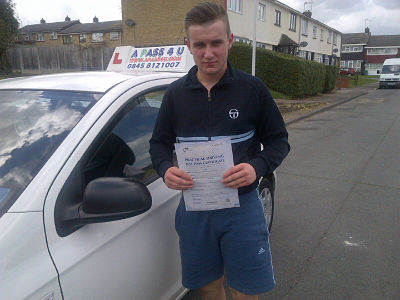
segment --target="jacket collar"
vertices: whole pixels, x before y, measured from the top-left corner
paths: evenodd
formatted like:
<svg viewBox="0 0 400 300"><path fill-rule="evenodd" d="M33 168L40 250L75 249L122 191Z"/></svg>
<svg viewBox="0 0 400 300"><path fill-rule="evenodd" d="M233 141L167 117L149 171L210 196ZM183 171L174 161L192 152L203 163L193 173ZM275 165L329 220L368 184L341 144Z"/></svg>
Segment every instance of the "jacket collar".
<svg viewBox="0 0 400 300"><path fill-rule="evenodd" d="M189 71L186 77L185 84L186 87L191 88L204 88L204 87L198 79L197 76L198 67L195 64ZM215 84L213 88L217 86L218 86L231 83L235 77L234 70L231 65L229 61L228 61L227 65L227 69L224 74L222 78Z"/></svg>

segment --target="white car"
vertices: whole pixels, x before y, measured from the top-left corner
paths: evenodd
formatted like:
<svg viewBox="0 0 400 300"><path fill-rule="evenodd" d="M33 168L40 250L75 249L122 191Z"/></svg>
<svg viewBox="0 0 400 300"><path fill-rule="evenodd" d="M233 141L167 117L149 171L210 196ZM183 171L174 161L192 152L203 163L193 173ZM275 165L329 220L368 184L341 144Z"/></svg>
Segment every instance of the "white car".
<svg viewBox="0 0 400 300"><path fill-rule="evenodd" d="M178 240L174 225L174 216L181 194L177 191L168 189L152 167L149 152L149 140L163 95L169 84L185 74L177 72L126 74L115 72L82 72L0 80L0 299L78 299L180 299L187 290L182 287ZM262 190L266 202L273 203L274 174Z"/></svg>

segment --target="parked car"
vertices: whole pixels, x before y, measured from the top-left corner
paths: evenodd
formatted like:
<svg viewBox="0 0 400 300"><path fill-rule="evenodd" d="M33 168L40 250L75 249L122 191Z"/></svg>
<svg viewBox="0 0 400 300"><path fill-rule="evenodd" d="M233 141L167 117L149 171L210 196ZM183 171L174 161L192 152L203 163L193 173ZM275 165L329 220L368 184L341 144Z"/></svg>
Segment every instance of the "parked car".
<svg viewBox="0 0 400 300"><path fill-rule="evenodd" d="M168 85L185 74L184 72L136 72L123 73L109 71L72 73L0 80L0 293L0 299L153 299L180 299L186 291L181 284L181 274L178 239L174 226L174 214L181 196L179 191L168 189L152 167L148 151L149 141L163 96ZM263 179L260 189L266 211L265 215L272 223L272 213L275 177L272 173ZM116 64L122 64L117 51L111 60Z"/></svg>
<svg viewBox="0 0 400 300"><path fill-rule="evenodd" d="M340 74L343 75L355 75L355 70L352 68L341 68L340 70Z"/></svg>
<svg viewBox="0 0 400 300"><path fill-rule="evenodd" d="M400 87L400 58L395 58L391 59L386 59L383 64L382 71L380 75L380 77L379 88L396 87Z"/></svg>

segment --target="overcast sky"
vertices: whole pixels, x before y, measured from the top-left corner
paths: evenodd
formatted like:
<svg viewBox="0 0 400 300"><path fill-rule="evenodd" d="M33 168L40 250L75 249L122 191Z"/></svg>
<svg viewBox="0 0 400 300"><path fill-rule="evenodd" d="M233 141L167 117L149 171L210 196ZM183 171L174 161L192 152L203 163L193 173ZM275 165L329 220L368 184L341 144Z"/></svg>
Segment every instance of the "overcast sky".
<svg viewBox="0 0 400 300"><path fill-rule="evenodd" d="M368 19L367 23L373 35L392 34L400 34L400 0L314 0L312 9L314 18L344 33L363 32L365 27L365 19ZM39 23L40 19L43 18L48 22L64 21L66 14L73 20L79 19L82 23L92 22L93 17L97 16L100 21L108 21L121 19L121 0L41 0L40 2L31 0L13 0L16 5L16 9L17 15L22 26ZM304 0L282 0L280 1L295 9L302 12L304 8Z"/></svg>

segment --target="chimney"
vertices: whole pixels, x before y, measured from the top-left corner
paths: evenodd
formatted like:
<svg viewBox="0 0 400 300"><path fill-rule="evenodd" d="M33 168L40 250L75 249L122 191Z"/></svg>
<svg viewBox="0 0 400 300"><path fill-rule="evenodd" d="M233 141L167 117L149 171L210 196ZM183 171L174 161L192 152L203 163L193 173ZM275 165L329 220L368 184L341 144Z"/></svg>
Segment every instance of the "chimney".
<svg viewBox="0 0 400 300"><path fill-rule="evenodd" d="M309 10L305 11L302 13L307 17L311 18L312 14L313 13Z"/></svg>
<svg viewBox="0 0 400 300"><path fill-rule="evenodd" d="M65 18L65 21L71 21L71 20L68 16L68 14Z"/></svg>
<svg viewBox="0 0 400 300"><path fill-rule="evenodd" d="M311 18L312 14L312 7L313 3L312 0L308 0L310 1L305 1L304 4L304 8L303 15L305 15L307 17Z"/></svg>
<svg viewBox="0 0 400 300"><path fill-rule="evenodd" d="M369 27L366 27L365 29L365 33L370 34L370 30Z"/></svg>
<svg viewBox="0 0 400 300"><path fill-rule="evenodd" d="M40 24L45 24L46 22L43 18L40 20Z"/></svg>
<svg viewBox="0 0 400 300"><path fill-rule="evenodd" d="M100 20L95 16L93 19L93 22L96 23Z"/></svg>

